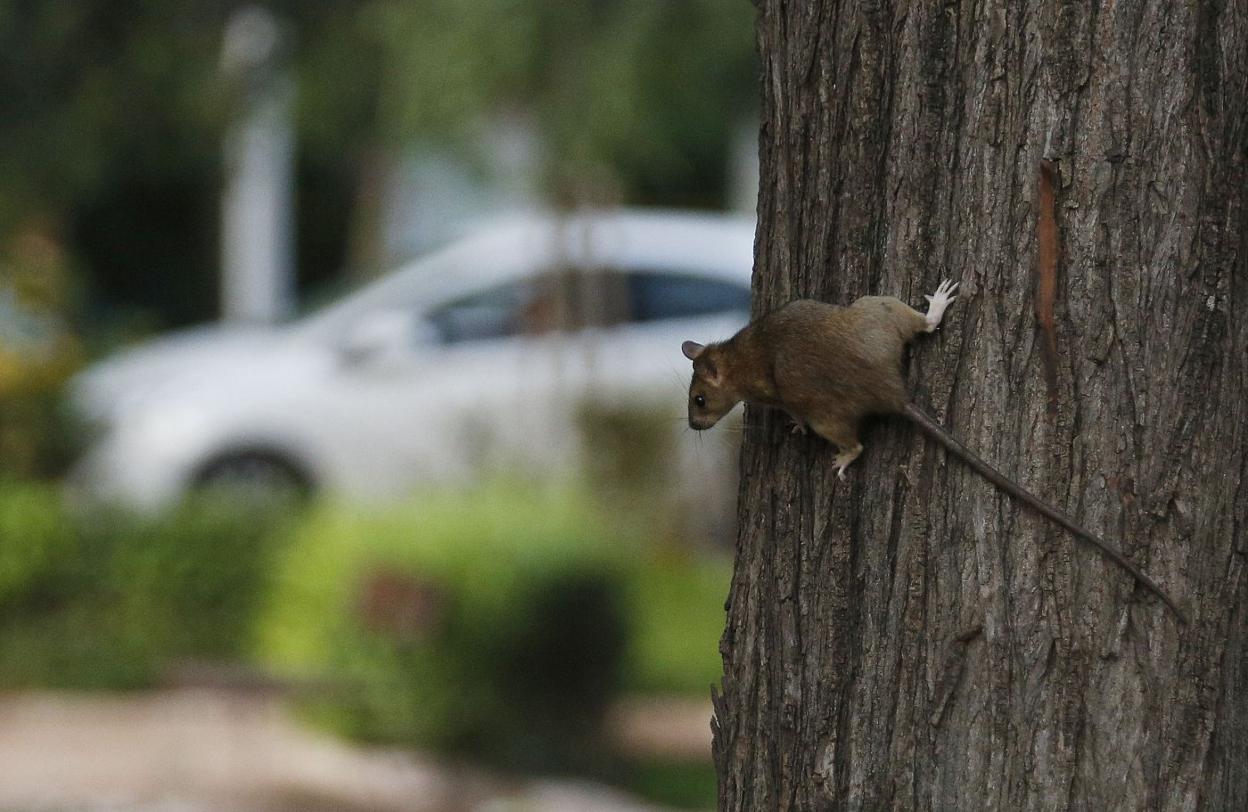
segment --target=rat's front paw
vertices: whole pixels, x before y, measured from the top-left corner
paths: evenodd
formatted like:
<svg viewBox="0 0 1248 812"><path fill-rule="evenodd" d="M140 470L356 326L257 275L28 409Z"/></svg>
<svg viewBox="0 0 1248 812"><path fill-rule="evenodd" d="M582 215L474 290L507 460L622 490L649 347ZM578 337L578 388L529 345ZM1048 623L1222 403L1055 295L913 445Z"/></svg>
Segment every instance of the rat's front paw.
<svg viewBox="0 0 1248 812"><path fill-rule="evenodd" d="M925 318L926 322L926 331L930 333L935 330L940 323L947 308L957 297L956 293L959 283L944 279L933 294L924 297L929 303L928 311Z"/></svg>

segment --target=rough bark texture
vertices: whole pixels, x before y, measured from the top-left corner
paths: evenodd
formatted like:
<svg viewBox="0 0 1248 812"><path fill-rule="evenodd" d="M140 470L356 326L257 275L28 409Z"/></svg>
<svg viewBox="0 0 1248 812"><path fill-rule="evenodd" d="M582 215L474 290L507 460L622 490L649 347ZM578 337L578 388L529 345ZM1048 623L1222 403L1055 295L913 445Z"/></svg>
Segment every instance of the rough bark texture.
<svg viewBox="0 0 1248 812"><path fill-rule="evenodd" d="M760 1L758 29L762 71L761 179L755 285L756 316L798 296L846 303L863 294L892 293L917 306L945 275L963 283L941 331L913 347L908 376L916 401L1002 470L1108 538L1186 605L1193 622L1186 628L1112 563L1000 494L900 419L877 421L863 435L867 450L844 483L832 476L833 449L816 438L788 435L785 417L765 409L747 409L736 566L722 647L726 674L716 709L715 751L722 809L1248 809L1248 321L1248 2L908 3ZM1054 161L1057 234L1055 408L1050 410L1035 303L1039 168L1044 158Z"/></svg>

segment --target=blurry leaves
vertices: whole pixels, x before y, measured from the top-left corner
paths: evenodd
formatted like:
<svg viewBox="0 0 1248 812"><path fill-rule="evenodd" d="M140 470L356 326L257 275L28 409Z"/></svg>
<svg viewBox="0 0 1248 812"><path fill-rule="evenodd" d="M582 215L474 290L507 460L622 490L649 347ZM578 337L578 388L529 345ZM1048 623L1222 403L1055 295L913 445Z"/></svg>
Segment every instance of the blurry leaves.
<svg viewBox="0 0 1248 812"><path fill-rule="evenodd" d="M49 476L61 472L74 452L74 436L63 413L58 407L58 394L65 380L79 368L84 355L78 336L70 329L70 316L76 308L78 292L67 258L49 223L31 220L8 241L0 244L0 478Z"/></svg>
<svg viewBox="0 0 1248 812"><path fill-rule="evenodd" d="M331 4L302 0L274 0L267 4L288 26L299 81L299 125L302 148L320 158L354 159L378 140L396 150L429 138L461 146L484 120L521 111L535 117L548 143L552 177L596 165L611 166L633 198L674 194L710 166L721 175L728 135L755 103L753 12L746 0L428 0L366 0ZM121 175L192 179L216 167L227 105L219 71L222 31L230 13L244 4L233 0L4 0L0 9L0 227L34 208L55 211L100 195Z"/></svg>
<svg viewBox="0 0 1248 812"><path fill-rule="evenodd" d="M754 109L755 71L751 9L744 1L718 0L672 3L661 0L433 0L418 4L382 0L368 4L357 17L359 34L384 52L379 101L379 128L396 145L433 137L457 145L486 120L518 111L534 116L546 143L546 179L556 196L567 181L606 166L620 180L628 198L673 203L699 194L699 186L719 187L731 132ZM719 200L695 200L708 206Z"/></svg>
<svg viewBox="0 0 1248 812"><path fill-rule="evenodd" d="M33 602L39 592L55 588L58 578L64 575L58 570L58 563L76 554L72 529L53 491L48 488L0 486L0 600L0 614L11 610L21 602Z"/></svg>
<svg viewBox="0 0 1248 812"><path fill-rule="evenodd" d="M165 297L189 316L211 303L215 265L215 189L224 108L216 73L225 3L142 0L99 2L9 0L0 4L0 77L0 240L29 227L30 221L54 223L56 235L101 287L123 301L148 304Z"/></svg>
<svg viewBox="0 0 1248 812"><path fill-rule="evenodd" d="M0 641L0 690L25 687L118 688L152 685L173 662L196 659L236 659L244 650L271 575L273 558L285 538L281 513L240 511L236 505L207 498L190 501L166 516L142 518L108 511L71 515L54 487L0 484Z"/></svg>
<svg viewBox="0 0 1248 812"><path fill-rule="evenodd" d="M425 746L518 767L587 770L600 776L622 777L621 761L598 725L620 690L679 692L701 697L722 672L717 648L731 568L727 558L703 558L656 547L582 496L492 485L468 494L428 494L391 510L325 505L294 517L278 509L249 514L218 495L193 500L164 516L143 518L112 512L70 513L53 487L0 485L0 690L31 688L113 689L156 685L173 667L193 662L237 663L253 657L316 689L302 703L315 718L353 737Z"/></svg>
<svg viewBox="0 0 1248 812"><path fill-rule="evenodd" d="M219 31L214 15L202 13L203 4L143 2L82 3L71 0L24 2L9 0L0 13L0 97L5 121L0 130L0 176L6 178L0 194L0 224L34 211L60 209L107 181L108 167L121 158L177 174L190 150L215 157L216 140L202 138L217 118L211 99Z"/></svg>
<svg viewBox="0 0 1248 812"><path fill-rule="evenodd" d="M606 703L618 687L629 624L625 604L633 538L606 528L602 517L583 498L496 487L471 493L428 495L400 509L359 511L338 507L316 510L298 528L277 568L277 585L257 637L263 658L281 670L326 681L343 689L312 703L320 719L353 736L469 752L521 766L565 766L585 760Z"/></svg>
<svg viewBox="0 0 1248 812"><path fill-rule="evenodd" d="M471 163L497 122L523 121L545 146L541 173L546 194L556 202L595 199L665 205L722 206L727 158L734 131L754 111L756 90L752 7L744 0L357 0L330 4L313 0L271 0L265 4L285 25L297 87L299 264L302 281L323 281L351 262L346 244L354 238L357 263L368 260L368 222L379 217L366 203L379 197L372 175L421 145L437 144ZM221 143L234 95L220 72L223 29L240 0L0 0L0 239L31 217L52 218L106 304L155 309L169 325L209 318L216 310L217 230Z"/></svg>
<svg viewBox="0 0 1248 812"><path fill-rule="evenodd" d="M398 2L376 2L361 15L386 54L382 85L382 125L388 136L405 141L415 136L451 139L461 135L483 114L506 102L523 102L531 92L532 65L538 46L535 15L540 4L518 0L433 0L418 5Z"/></svg>

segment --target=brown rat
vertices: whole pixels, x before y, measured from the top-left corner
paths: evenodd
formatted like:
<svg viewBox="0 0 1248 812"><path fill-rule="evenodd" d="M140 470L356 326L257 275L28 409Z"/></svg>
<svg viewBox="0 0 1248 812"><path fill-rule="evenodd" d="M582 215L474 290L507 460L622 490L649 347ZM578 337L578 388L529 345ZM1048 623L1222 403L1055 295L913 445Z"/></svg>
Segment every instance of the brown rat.
<svg viewBox="0 0 1248 812"><path fill-rule="evenodd" d="M928 313L922 314L894 297L866 296L847 308L805 299L791 302L747 326L727 341L706 346L686 340L681 351L694 363L688 405L689 425L697 431L710 428L740 401L783 409L795 421L795 430L810 430L839 447L834 463L839 477L864 449L857 435L863 418L877 414L903 414L1001 490L1017 498L1099 549L1162 599L1184 624L1187 618L1177 605L1157 584L1110 545L988 465L911 402L905 392L902 365L903 348L918 334L934 332L955 295L957 284L944 281L928 299Z"/></svg>

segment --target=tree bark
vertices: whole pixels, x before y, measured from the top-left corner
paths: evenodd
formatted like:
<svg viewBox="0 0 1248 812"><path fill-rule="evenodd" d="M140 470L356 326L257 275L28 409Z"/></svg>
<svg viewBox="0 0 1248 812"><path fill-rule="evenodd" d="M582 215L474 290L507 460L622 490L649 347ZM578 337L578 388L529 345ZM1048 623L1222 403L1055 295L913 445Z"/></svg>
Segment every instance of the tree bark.
<svg viewBox="0 0 1248 812"><path fill-rule="evenodd" d="M900 418L875 421L862 436L867 449L842 483L832 473L833 448L815 437L790 436L782 413L747 408L735 570L722 649L726 671L713 725L720 809L1248 809L1248 452L1248 2L904 3L759 1L758 40L762 66L761 186L754 289L756 316L799 296L846 303L863 294L893 294L917 306L944 276L963 284L941 330L913 346L908 375L915 401L1007 474L1118 546L1188 609L1186 627L1122 570L1044 519L1010 501ZM1045 260L1042 163L1050 160L1056 261Z"/></svg>

